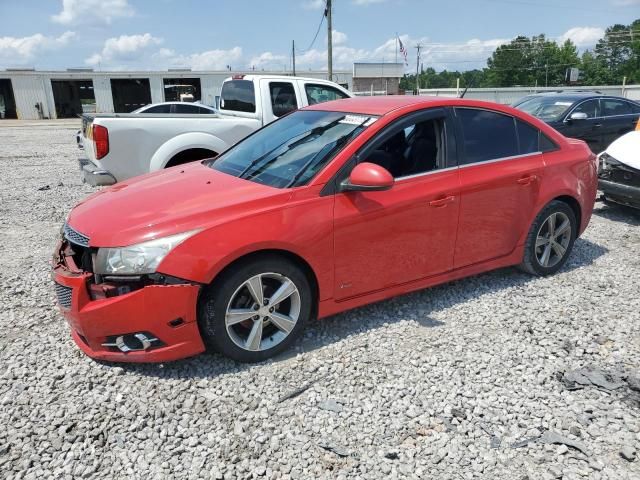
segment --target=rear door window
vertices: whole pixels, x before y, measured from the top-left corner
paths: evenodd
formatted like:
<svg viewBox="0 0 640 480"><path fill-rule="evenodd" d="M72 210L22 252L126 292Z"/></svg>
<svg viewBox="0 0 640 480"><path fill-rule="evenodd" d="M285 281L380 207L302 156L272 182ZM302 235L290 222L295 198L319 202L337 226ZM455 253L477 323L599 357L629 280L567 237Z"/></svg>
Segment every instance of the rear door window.
<svg viewBox="0 0 640 480"><path fill-rule="evenodd" d="M622 100L612 99L602 99L601 102L602 104L603 116L611 116L632 114L633 112L631 106L628 102Z"/></svg>
<svg viewBox="0 0 640 480"><path fill-rule="evenodd" d="M170 113L171 104L166 104L164 105L157 105L149 108L139 113L152 113L156 114L161 113Z"/></svg>
<svg viewBox="0 0 640 480"><path fill-rule="evenodd" d="M289 82L269 82L269 89L273 114L277 117L279 117L297 109L298 108L295 90L293 84Z"/></svg>
<svg viewBox="0 0 640 480"><path fill-rule="evenodd" d="M461 164L468 164L482 162L519 155L518 140L514 118L510 116L495 112L481 109L457 108L455 110L462 133L462 154Z"/></svg>
<svg viewBox="0 0 640 480"><path fill-rule="evenodd" d="M175 109L174 113L181 114L195 114L200 113L199 111L199 107L195 105L187 104L176 104L174 105Z"/></svg>
<svg viewBox="0 0 640 480"><path fill-rule="evenodd" d="M232 80L224 83L221 91L220 110L228 110L253 113L256 112L256 107L254 83L248 80Z"/></svg>

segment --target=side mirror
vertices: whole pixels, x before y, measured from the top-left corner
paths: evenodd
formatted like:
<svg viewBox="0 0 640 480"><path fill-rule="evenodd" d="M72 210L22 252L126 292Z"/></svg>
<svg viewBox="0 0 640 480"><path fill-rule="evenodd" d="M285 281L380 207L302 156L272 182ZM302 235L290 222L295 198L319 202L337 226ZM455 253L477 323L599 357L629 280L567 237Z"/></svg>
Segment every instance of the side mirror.
<svg viewBox="0 0 640 480"><path fill-rule="evenodd" d="M394 183L394 177L384 168L375 164L367 162L363 162L355 166L348 179L342 182L340 191L377 191L390 189Z"/></svg>
<svg viewBox="0 0 640 480"><path fill-rule="evenodd" d="M570 115L569 120L584 120L588 119L588 115L586 113L582 112L575 112Z"/></svg>

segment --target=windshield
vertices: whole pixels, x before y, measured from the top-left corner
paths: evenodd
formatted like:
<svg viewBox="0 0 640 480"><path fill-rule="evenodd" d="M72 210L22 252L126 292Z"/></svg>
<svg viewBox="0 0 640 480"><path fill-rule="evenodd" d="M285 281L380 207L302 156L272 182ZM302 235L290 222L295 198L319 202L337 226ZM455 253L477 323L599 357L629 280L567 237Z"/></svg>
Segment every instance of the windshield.
<svg viewBox="0 0 640 480"><path fill-rule="evenodd" d="M305 184L333 158L349 141L357 136L369 125L375 121L376 117L347 114L339 112L313 111L297 111L261 129L217 158L204 162L211 168L241 178L279 188L287 188Z"/></svg>
<svg viewBox="0 0 640 480"><path fill-rule="evenodd" d="M574 102L571 100L560 99L551 97L534 97L514 106L515 107L544 121L551 121L560 119Z"/></svg>

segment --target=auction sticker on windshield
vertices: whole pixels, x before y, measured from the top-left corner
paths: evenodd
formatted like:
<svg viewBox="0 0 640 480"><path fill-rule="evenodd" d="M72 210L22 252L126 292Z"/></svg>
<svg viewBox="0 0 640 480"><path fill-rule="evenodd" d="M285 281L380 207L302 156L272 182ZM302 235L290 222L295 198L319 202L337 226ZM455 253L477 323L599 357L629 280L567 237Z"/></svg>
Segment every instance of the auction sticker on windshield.
<svg viewBox="0 0 640 480"><path fill-rule="evenodd" d="M369 126L376 121L376 117L371 117L355 115L346 115L343 119L338 122L344 124L360 125Z"/></svg>

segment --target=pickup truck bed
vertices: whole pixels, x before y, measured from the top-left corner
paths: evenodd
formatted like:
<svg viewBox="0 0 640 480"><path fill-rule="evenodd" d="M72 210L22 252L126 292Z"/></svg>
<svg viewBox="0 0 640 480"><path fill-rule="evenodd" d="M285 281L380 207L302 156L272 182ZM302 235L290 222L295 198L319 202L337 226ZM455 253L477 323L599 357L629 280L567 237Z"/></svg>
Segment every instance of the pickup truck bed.
<svg viewBox="0 0 640 480"><path fill-rule="evenodd" d="M226 79L221 89L220 112L216 114L188 114L144 113L83 115L79 143L81 149L80 165L85 181L93 185L108 185L135 176L191 161L217 156L256 130L291 111L313 104L352 96L349 92L335 83L324 80L284 76L260 75L240 75Z"/></svg>

